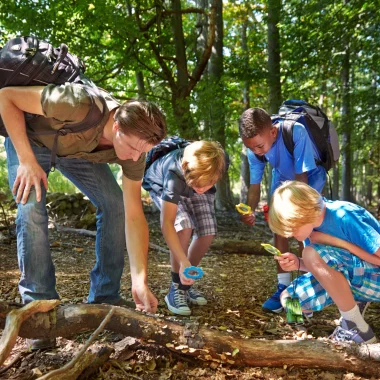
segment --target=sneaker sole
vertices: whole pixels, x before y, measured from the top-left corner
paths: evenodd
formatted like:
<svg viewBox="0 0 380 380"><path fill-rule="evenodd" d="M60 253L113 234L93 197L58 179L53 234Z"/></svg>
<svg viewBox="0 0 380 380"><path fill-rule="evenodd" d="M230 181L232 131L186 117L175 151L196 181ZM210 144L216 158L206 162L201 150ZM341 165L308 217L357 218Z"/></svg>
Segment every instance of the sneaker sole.
<svg viewBox="0 0 380 380"><path fill-rule="evenodd" d="M191 315L191 310L187 311L175 308L176 307L171 306L168 300L167 296L165 296L165 301L169 310L170 311L175 314L179 315L183 315L186 316Z"/></svg>
<svg viewBox="0 0 380 380"><path fill-rule="evenodd" d="M284 307L282 307L278 309L274 309L274 310L263 307L262 308L263 311L277 314L281 313L284 309L282 308Z"/></svg>
<svg viewBox="0 0 380 380"><path fill-rule="evenodd" d="M194 300L190 298L188 298L189 302L192 304L200 306L203 306L207 304L207 300L202 301L196 300Z"/></svg>

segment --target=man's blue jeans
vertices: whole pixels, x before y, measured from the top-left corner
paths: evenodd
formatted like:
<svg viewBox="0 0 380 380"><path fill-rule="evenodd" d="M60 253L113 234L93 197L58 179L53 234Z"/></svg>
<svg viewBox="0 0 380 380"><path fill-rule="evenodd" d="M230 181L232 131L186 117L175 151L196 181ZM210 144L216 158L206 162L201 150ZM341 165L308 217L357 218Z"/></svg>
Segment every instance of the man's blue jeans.
<svg viewBox="0 0 380 380"><path fill-rule="evenodd" d="M119 289L124 263L125 233L124 210L122 192L107 164L100 164L81 159L71 159L57 156L56 168L82 191L96 207L97 230L96 237L96 263L91 272L91 280L88 303L114 303L120 300ZM55 288L56 283L54 265L52 261L48 237L48 218L46 206L46 191L42 185L42 198L40 202L36 202L36 194L33 186L26 204L18 203L18 212L16 221L18 260L21 276L19 284L19 290L24 303L28 303L34 300L53 299L59 298ZM18 157L11 141L8 137L5 142L7 157L9 183L12 190L19 165ZM42 168L49 174L51 151L44 147L39 147L35 144L31 143L35 155Z"/></svg>

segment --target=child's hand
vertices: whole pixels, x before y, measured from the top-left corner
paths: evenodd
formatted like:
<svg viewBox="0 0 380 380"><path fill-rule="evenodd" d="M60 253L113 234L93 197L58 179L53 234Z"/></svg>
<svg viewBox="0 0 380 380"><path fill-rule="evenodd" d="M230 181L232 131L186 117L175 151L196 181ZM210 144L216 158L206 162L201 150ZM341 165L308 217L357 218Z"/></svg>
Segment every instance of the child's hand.
<svg viewBox="0 0 380 380"><path fill-rule="evenodd" d="M280 256L274 256L275 260L277 260L282 269L286 271L291 271L298 270L299 266L299 259L295 254L289 252L285 253L284 253Z"/></svg>
<svg viewBox="0 0 380 380"><path fill-rule="evenodd" d="M245 224L252 226L256 225L255 224L255 215L254 213L250 213L252 214L241 215L241 221Z"/></svg>
<svg viewBox="0 0 380 380"><path fill-rule="evenodd" d="M191 264L187 259L186 261L182 261L180 264L179 274L181 283L184 285L193 285L195 281L194 279L190 279L186 277L183 273L185 269L186 268L191 266Z"/></svg>

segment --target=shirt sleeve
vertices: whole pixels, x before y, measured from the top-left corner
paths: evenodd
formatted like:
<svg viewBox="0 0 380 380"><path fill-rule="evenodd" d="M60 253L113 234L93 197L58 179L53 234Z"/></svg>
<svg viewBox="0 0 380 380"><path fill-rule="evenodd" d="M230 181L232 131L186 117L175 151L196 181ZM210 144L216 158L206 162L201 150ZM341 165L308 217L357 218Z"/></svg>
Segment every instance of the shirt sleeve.
<svg viewBox="0 0 380 380"><path fill-rule="evenodd" d="M261 183L266 163L264 160L264 162L259 160L251 150L247 148L247 155L249 164L250 174L250 184L257 184Z"/></svg>
<svg viewBox="0 0 380 380"><path fill-rule="evenodd" d="M132 159L120 161L119 164L121 165L123 173L127 178L132 180L135 181L141 181L144 175L146 158L146 154L144 152L137 161L133 161Z"/></svg>
<svg viewBox="0 0 380 380"><path fill-rule="evenodd" d="M41 105L45 117L51 118L69 123L74 123L82 121L86 117L91 105L91 99L83 86L75 83L66 83L62 85L57 85L51 84L46 86L43 91L41 97Z"/></svg>
<svg viewBox="0 0 380 380"><path fill-rule="evenodd" d="M163 184L163 190L161 196L162 200L172 203L177 204L180 202L180 194L182 193L186 186L185 182L173 171L169 170L164 179Z"/></svg>
<svg viewBox="0 0 380 380"><path fill-rule="evenodd" d="M342 217L342 226L343 230L347 237L347 241L358 246L370 254L374 254L380 247L380 234L374 227L363 221L359 211L354 213L345 213Z"/></svg>
<svg viewBox="0 0 380 380"><path fill-rule="evenodd" d="M304 126L298 123L295 123L293 129L294 152L293 154L294 158L294 170L296 174L300 174L311 170L317 168L315 161L313 144Z"/></svg>

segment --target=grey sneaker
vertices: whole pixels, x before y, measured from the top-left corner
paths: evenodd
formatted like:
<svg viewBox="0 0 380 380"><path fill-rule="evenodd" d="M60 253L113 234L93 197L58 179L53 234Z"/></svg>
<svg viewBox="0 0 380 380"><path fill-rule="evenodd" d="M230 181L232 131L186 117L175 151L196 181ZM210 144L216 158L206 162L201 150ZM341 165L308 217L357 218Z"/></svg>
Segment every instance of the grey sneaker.
<svg viewBox="0 0 380 380"><path fill-rule="evenodd" d="M202 306L207 304L207 300L203 295L202 293L201 293L193 287L191 287L187 292L187 297L189 302L197 305Z"/></svg>
<svg viewBox="0 0 380 380"><path fill-rule="evenodd" d="M333 333L329 338L334 341L339 342L346 342L365 343L369 344L377 341L373 331L370 326L367 332L363 332L359 330L359 329L354 322L342 319L341 326L336 327Z"/></svg>
<svg viewBox="0 0 380 380"><path fill-rule="evenodd" d="M26 342L26 348L32 351L40 350L51 349L56 347L56 339L54 338L45 338L41 339L27 339Z"/></svg>

